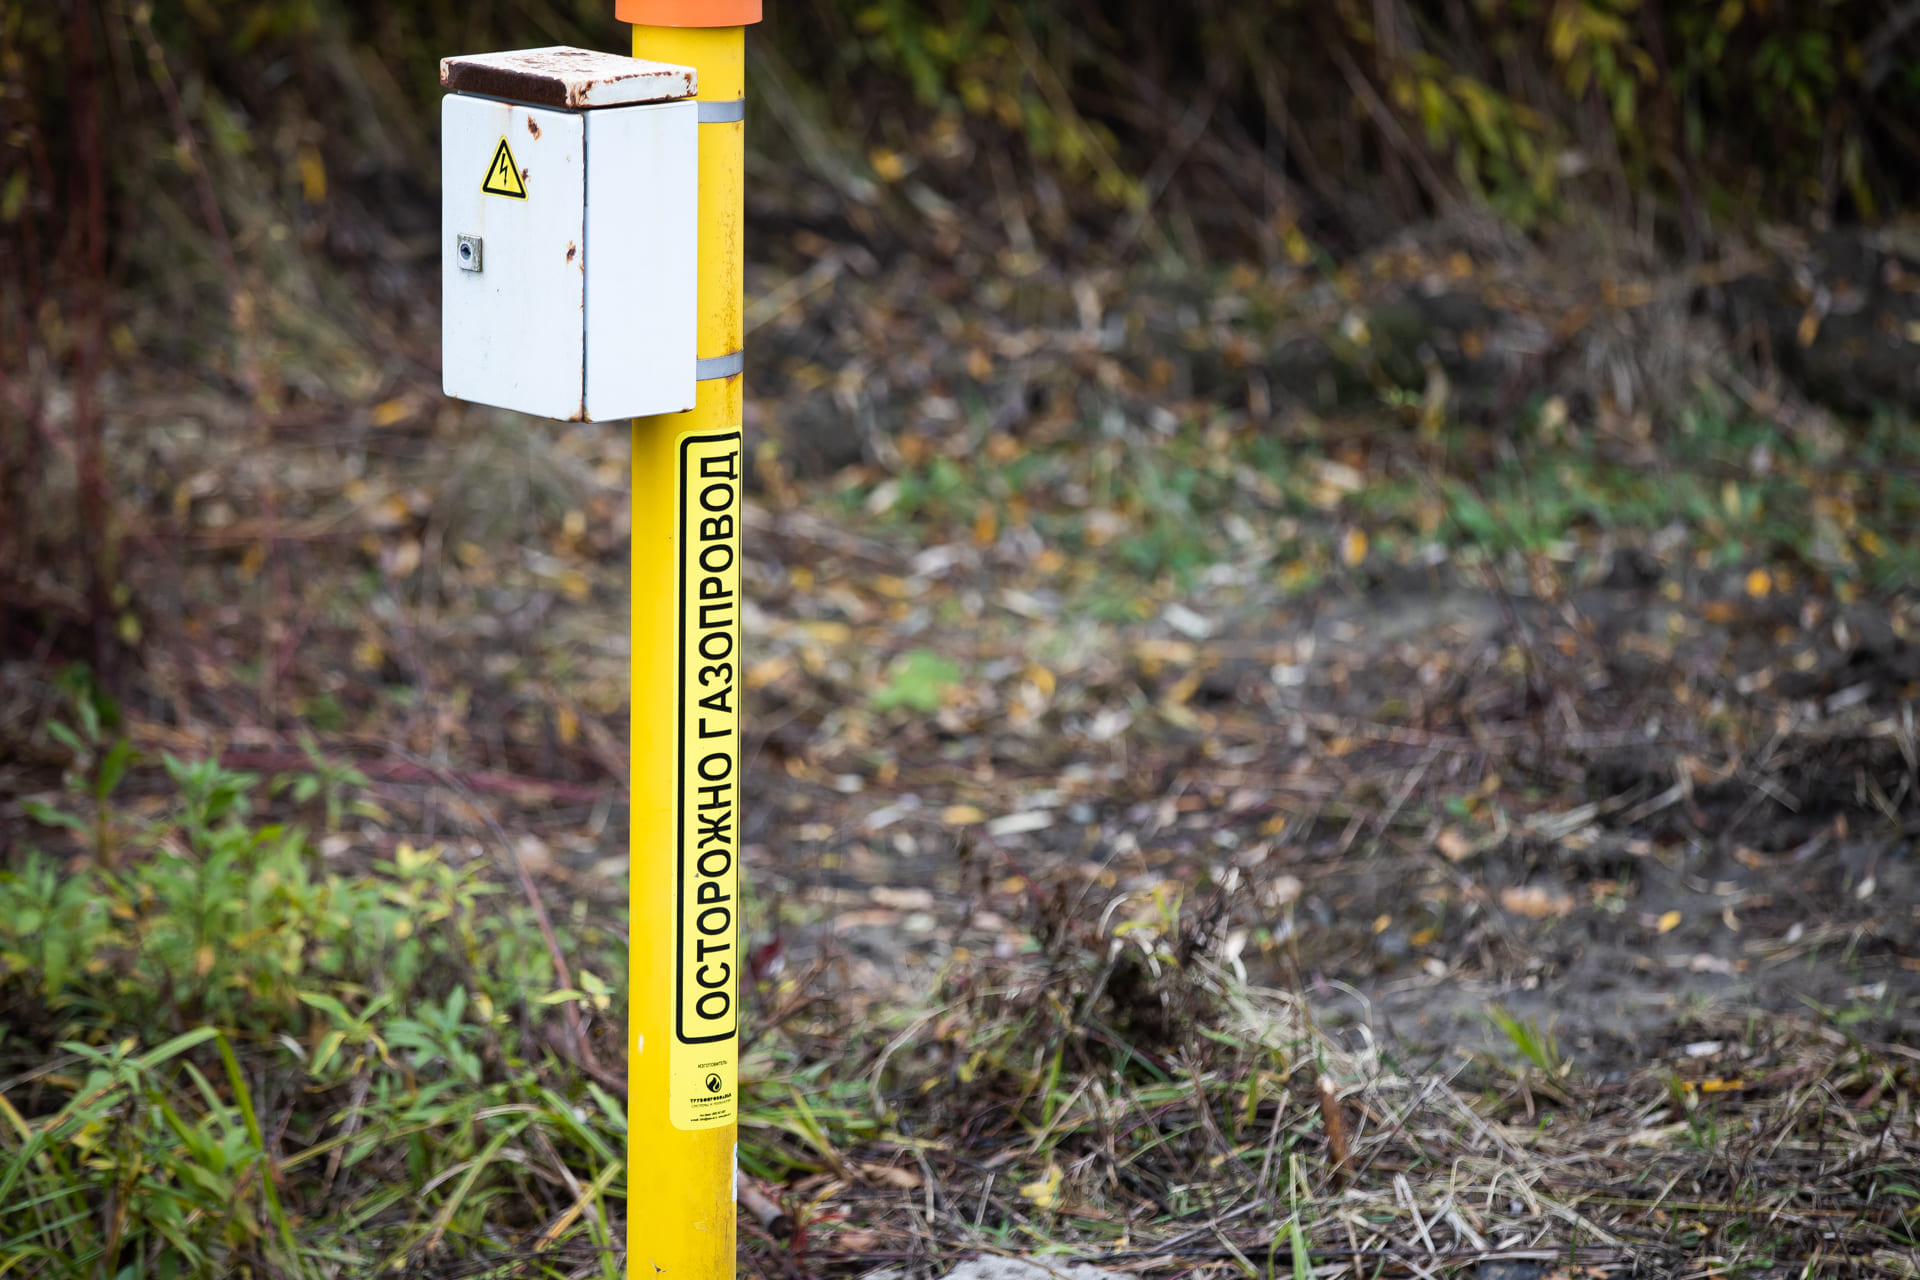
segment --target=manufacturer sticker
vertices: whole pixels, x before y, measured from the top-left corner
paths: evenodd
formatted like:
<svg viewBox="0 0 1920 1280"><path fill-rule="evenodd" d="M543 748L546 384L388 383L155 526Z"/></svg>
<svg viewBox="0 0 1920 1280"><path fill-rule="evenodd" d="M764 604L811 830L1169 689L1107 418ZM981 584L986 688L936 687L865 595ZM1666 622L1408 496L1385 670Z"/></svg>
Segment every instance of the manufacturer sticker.
<svg viewBox="0 0 1920 1280"><path fill-rule="evenodd" d="M523 200L527 198L527 190L524 177L513 156L507 140L502 136L494 153L481 188L483 193Z"/></svg>
<svg viewBox="0 0 1920 1280"><path fill-rule="evenodd" d="M690 434L680 438L677 507L678 644L676 845L677 857L673 1035L669 1057L669 1112L677 1128L700 1129L733 1123L737 1113L737 1001L739 809L741 770L738 705L739 671L740 432Z"/></svg>

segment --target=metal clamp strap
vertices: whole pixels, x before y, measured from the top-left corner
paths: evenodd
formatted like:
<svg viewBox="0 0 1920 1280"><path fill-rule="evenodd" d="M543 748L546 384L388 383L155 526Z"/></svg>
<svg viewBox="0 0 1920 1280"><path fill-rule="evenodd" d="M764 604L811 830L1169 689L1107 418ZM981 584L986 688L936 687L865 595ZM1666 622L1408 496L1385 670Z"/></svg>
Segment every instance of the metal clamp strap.
<svg viewBox="0 0 1920 1280"><path fill-rule="evenodd" d="M696 381L723 379L741 374L744 368L744 350L737 350L731 353L719 356L696 359Z"/></svg>
<svg viewBox="0 0 1920 1280"><path fill-rule="evenodd" d="M698 100L697 105L697 118L699 124L733 123L744 121L745 112L745 99L743 97L731 100Z"/></svg>

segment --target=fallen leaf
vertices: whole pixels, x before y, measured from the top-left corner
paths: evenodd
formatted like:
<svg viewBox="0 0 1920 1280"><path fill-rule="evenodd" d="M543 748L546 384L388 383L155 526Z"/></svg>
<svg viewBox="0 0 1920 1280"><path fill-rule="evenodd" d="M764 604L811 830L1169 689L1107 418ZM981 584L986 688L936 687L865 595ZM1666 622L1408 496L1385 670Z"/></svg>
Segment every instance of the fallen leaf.
<svg viewBox="0 0 1920 1280"><path fill-rule="evenodd" d="M862 1176L876 1185L892 1187L905 1190L918 1189L924 1180L919 1173L909 1168L871 1164L862 1164L857 1167Z"/></svg>
<svg viewBox="0 0 1920 1280"><path fill-rule="evenodd" d="M1796 338L1800 347L1810 347L1815 340L1819 330L1821 317L1817 309L1809 305L1796 328Z"/></svg>
<svg viewBox="0 0 1920 1280"><path fill-rule="evenodd" d="M407 579L419 566L422 555L421 543L416 539L408 538L398 543L387 558L387 567L396 578Z"/></svg>
<svg viewBox="0 0 1920 1280"><path fill-rule="evenodd" d="M370 424L377 429L391 426L410 416L413 409L406 399L397 397L383 401L374 407L369 416Z"/></svg>
<svg viewBox="0 0 1920 1280"><path fill-rule="evenodd" d="M791 657L780 655L757 663L746 672L746 684L748 688L757 690L777 681L792 671L794 665Z"/></svg>
<svg viewBox="0 0 1920 1280"><path fill-rule="evenodd" d="M554 870L554 859L551 847L546 841L531 833L520 835L514 842L514 850L520 865L530 874L545 874Z"/></svg>
<svg viewBox="0 0 1920 1280"><path fill-rule="evenodd" d="M1660 916L1655 927L1657 933L1663 935L1678 927L1682 921L1682 913L1677 910L1669 910Z"/></svg>
<svg viewBox="0 0 1920 1280"><path fill-rule="evenodd" d="M1442 830L1436 839L1436 846L1441 854L1452 862L1462 861L1472 853L1474 846L1458 828L1450 826Z"/></svg>
<svg viewBox="0 0 1920 1280"><path fill-rule="evenodd" d="M889 908L871 908L846 911L836 914L833 919L833 930L838 933L857 928L895 928L901 923L901 911Z"/></svg>
<svg viewBox="0 0 1920 1280"><path fill-rule="evenodd" d="M1686 1088L1704 1093L1732 1092L1746 1088L1744 1080L1737 1078L1731 1080L1715 1077L1695 1082L1686 1082Z"/></svg>
<svg viewBox="0 0 1920 1280"><path fill-rule="evenodd" d="M1303 883L1298 877L1288 874L1283 874L1274 878L1267 887L1265 897L1267 902L1274 906L1283 906L1298 900L1304 889Z"/></svg>
<svg viewBox="0 0 1920 1280"><path fill-rule="evenodd" d="M1178 602L1170 602L1162 613L1163 619L1173 628L1193 640L1205 640L1213 634L1215 627L1211 620Z"/></svg>
<svg viewBox="0 0 1920 1280"><path fill-rule="evenodd" d="M1004 815L994 819L987 824L987 833L992 836L1000 837L1027 833L1044 829L1053 824L1053 814L1045 809Z"/></svg>
<svg viewBox="0 0 1920 1280"><path fill-rule="evenodd" d="M1369 548L1369 539L1365 531L1356 527L1349 529L1343 539L1341 547L1341 560L1348 569L1357 567L1366 559Z"/></svg>
<svg viewBox="0 0 1920 1280"><path fill-rule="evenodd" d="M926 910L934 907L935 899L932 891L923 887L895 887L882 885L871 888L869 894L873 901L881 906L905 910Z"/></svg>
<svg viewBox="0 0 1920 1280"><path fill-rule="evenodd" d="M992 545L997 535L998 527L997 511L991 502L984 502L979 505L973 524L972 537L975 545L984 548Z"/></svg>
<svg viewBox="0 0 1920 1280"><path fill-rule="evenodd" d="M1059 1165L1050 1161L1045 1177L1020 1187L1020 1194L1041 1209L1051 1209L1057 1204L1063 1175Z"/></svg>
<svg viewBox="0 0 1920 1280"><path fill-rule="evenodd" d="M1530 885L1505 889L1500 894L1501 905L1510 912L1532 919L1567 916L1573 909L1575 900L1569 895L1551 892L1539 886Z"/></svg>

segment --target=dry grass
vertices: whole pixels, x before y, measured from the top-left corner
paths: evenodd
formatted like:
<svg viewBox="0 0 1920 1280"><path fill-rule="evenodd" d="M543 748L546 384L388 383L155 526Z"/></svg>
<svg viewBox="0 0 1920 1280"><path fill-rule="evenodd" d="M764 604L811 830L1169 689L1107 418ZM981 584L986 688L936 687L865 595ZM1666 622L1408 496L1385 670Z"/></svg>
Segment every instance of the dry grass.
<svg viewBox="0 0 1920 1280"><path fill-rule="evenodd" d="M800 1174L784 1191L801 1233L785 1246L762 1237L748 1251L763 1274L855 1274L884 1266L930 1276L967 1254L1059 1255L1139 1274L1288 1274L1301 1247L1319 1276L1561 1275L1916 1275L1916 1052L1901 1045L1865 1043L1812 1018L1725 1022L1718 1044L1695 1044L1612 1076L1531 1066L1517 1043L1507 1055L1451 1055L1415 1066L1364 1035L1350 1047L1317 1030L1298 993L1247 985L1219 958L1213 902L1148 925L1122 907L1099 926L1073 926L1037 957L954 965L933 1002L889 1034L837 1019L845 1007L817 1002L778 1029L793 1052L855 1042L864 1052L761 1066L766 1084L747 1133L750 1164ZM1330 1142L1321 1080L1330 1081L1346 1140ZM834 1140L833 1115L862 1116Z"/></svg>

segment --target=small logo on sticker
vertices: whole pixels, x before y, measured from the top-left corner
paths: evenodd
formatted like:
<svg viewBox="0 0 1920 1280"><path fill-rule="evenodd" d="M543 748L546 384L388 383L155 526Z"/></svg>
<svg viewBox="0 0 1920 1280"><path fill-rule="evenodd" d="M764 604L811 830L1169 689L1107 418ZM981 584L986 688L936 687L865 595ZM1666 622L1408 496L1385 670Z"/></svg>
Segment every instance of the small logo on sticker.
<svg viewBox="0 0 1920 1280"><path fill-rule="evenodd" d="M721 1076L717 1073L709 1073L704 1079L709 1095L717 1095L722 1092L723 1082Z"/></svg>
<svg viewBox="0 0 1920 1280"><path fill-rule="evenodd" d="M526 185L506 139L501 137L482 185L483 193L523 200L527 198Z"/></svg>

